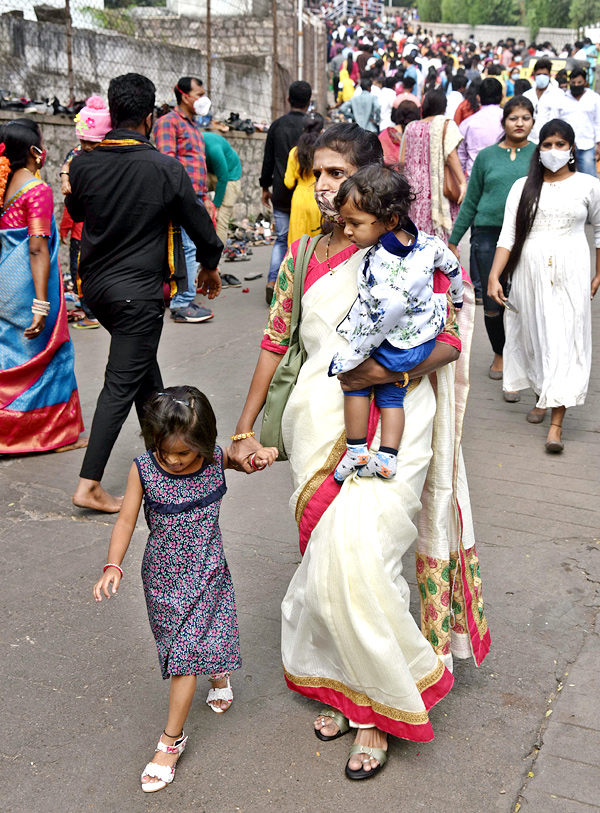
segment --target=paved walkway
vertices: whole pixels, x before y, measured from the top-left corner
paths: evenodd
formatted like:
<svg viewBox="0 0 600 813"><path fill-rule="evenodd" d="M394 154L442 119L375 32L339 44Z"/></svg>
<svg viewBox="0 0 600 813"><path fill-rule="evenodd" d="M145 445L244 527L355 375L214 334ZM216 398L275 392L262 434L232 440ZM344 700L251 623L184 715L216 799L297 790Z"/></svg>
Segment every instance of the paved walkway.
<svg viewBox="0 0 600 813"><path fill-rule="evenodd" d="M320 744L310 730L317 706L288 692L282 679L279 645L279 603L300 559L293 519L287 507L290 487L287 463L250 478L231 472L221 517L225 544L236 587L244 662L234 679L235 701L229 713L217 717L204 702L206 687L201 683L187 729L191 737L173 786L153 797L141 794L138 777L165 722L167 685L161 681L138 573L146 535L142 518L125 561L125 577L118 598L96 605L90 587L101 571L114 519L71 508L70 500L83 453L0 459L0 537L4 566L0 602L0 691L3 723L0 810L4 813L81 813L88 810L230 813L362 811L507 812L517 809L543 813L598 810L599 726L595 715L600 657L594 625L599 603L600 563L599 502L600 365L596 359L588 404L566 416L564 455L550 458L542 449L546 428L525 423L532 396L515 405L502 402L501 385L486 378L491 357L479 308L472 364L472 385L464 442L492 642L492 652L479 670L466 661L457 663L455 689L431 712L436 741L421 745L393 740L388 765L379 778L357 787L342 776L349 739ZM232 432L251 377L266 312L263 279L249 284L250 293L228 289L215 305L216 319L202 326L166 323L160 356L166 384L191 382L207 392L216 410L221 442ZM100 331L73 332L84 417L89 427L104 368L108 336ZM143 450L134 418L129 418L107 470L106 487L122 494L131 459ZM228 267L237 273L266 268L269 249L258 249L252 262ZM600 303L595 303L595 327L600 326Z"/></svg>

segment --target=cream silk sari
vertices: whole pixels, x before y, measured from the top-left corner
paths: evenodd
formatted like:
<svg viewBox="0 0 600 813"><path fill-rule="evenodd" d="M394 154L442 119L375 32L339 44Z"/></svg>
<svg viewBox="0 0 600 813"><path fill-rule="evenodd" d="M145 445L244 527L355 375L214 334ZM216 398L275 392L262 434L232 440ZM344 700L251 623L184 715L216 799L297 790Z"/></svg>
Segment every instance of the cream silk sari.
<svg viewBox="0 0 600 813"><path fill-rule="evenodd" d="M333 480L333 472L345 449L343 394L337 380L326 375L332 356L346 345L336 330L357 296L356 276L364 251L359 251L309 287L303 298L302 336L308 355L283 417L284 441L291 465L294 489L290 504L298 522L303 559L291 582L282 604L282 654L286 680L290 688L339 710L357 725L374 725L391 734L415 741L429 741L434 737L427 711L452 688L452 656L473 657L478 665L489 649L489 634L485 620L460 441L468 384L468 361L474 313L473 289L465 285L465 304L459 316L463 349L460 361L437 372L437 397L428 377L411 382L405 401L406 427L399 452L397 476L390 480L349 477L340 489ZM409 610L409 589L403 574L402 557L417 538L417 567L422 613L420 629ZM379 441L378 412L372 404L368 440L377 450ZM418 535L415 519L420 510Z"/></svg>

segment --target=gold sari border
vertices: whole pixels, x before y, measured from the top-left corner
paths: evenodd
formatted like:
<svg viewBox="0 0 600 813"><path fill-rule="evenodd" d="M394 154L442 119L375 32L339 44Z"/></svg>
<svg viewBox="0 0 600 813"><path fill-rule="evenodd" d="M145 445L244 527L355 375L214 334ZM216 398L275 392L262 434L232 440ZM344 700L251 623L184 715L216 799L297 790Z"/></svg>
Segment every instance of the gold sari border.
<svg viewBox="0 0 600 813"><path fill-rule="evenodd" d="M353 690L341 682L333 679L322 677L301 677L290 674L284 667L284 673L286 677L293 685L300 686L329 689L338 692L347 698L356 706L370 707L376 713L386 717L391 720L397 721L413 725L426 725L429 721L428 711L416 712L410 712L388 706L371 699L366 694ZM421 691L439 680L444 673L444 666L440 660L431 674L426 676L416 683L417 689ZM419 688L423 684L423 689Z"/></svg>

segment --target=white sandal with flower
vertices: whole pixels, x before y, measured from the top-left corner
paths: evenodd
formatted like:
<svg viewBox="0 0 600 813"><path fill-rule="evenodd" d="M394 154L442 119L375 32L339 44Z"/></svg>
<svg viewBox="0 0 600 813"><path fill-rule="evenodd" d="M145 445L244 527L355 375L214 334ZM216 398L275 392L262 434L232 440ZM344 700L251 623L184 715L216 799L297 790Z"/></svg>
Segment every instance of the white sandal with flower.
<svg viewBox="0 0 600 813"><path fill-rule="evenodd" d="M149 762L146 766L141 775L142 781L145 776L154 777L158 781L150 782L142 782L142 790L145 792L153 792L161 790L169 784L173 782L177 762L172 766L166 766L153 762ZM155 753L162 752L168 754L175 754L179 757L185 749L188 738L183 731L173 745L167 745L162 742L162 734L159 740Z"/></svg>
<svg viewBox="0 0 600 813"><path fill-rule="evenodd" d="M228 710L233 700L233 692L231 687L229 675L228 674L226 687L218 688L211 688L207 697L206 702L215 713L221 714ZM225 708L223 708L218 705L216 705L217 701L226 701L229 705Z"/></svg>

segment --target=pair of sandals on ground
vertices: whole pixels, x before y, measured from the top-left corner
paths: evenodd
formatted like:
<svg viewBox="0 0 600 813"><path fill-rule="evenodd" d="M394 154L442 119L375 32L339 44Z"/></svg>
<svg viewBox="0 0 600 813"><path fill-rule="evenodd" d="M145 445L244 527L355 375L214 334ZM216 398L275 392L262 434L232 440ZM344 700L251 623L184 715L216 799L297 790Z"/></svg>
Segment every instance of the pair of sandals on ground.
<svg viewBox="0 0 600 813"><path fill-rule="evenodd" d="M370 778L378 774L387 761L387 749L370 746L368 741L376 741L387 737L384 733L374 728L358 729L357 740L363 740L352 745L349 752L349 756L345 769L346 776L352 780L361 780ZM340 712L330 709L323 709L319 713L314 725L316 735L319 740L326 742L336 740L348 732L351 728L348 719Z"/></svg>
<svg viewBox="0 0 600 813"><path fill-rule="evenodd" d="M161 790L173 781L178 760L186 746L188 738L183 731L176 735L168 734L165 729L159 740L154 754L164 754L161 763L152 761L147 764L141 776L142 790L149 793ZM205 701L215 713L221 714L228 710L233 701L233 692L228 674L225 678L211 679L211 688ZM163 735L174 741L171 745L163 742Z"/></svg>
<svg viewBox="0 0 600 813"><path fill-rule="evenodd" d="M164 764L152 761L146 765L141 777L143 792L154 792L162 789L173 782L178 761L186 746L188 738L183 731L176 735L170 735L165 730L159 739L155 753L164 754ZM376 775L383 767L387 760L387 750L356 742L351 748L345 770L346 776L353 780L367 779ZM329 709L320 711L315 724L315 733L318 739L325 742L336 740L350 730L349 722L340 712ZM228 675L225 686L214 686L224 680L213 680L206 702L216 713L224 713L231 705L234 697ZM374 729L361 729L358 737L372 737ZM174 742L170 745L163 742L163 735Z"/></svg>

